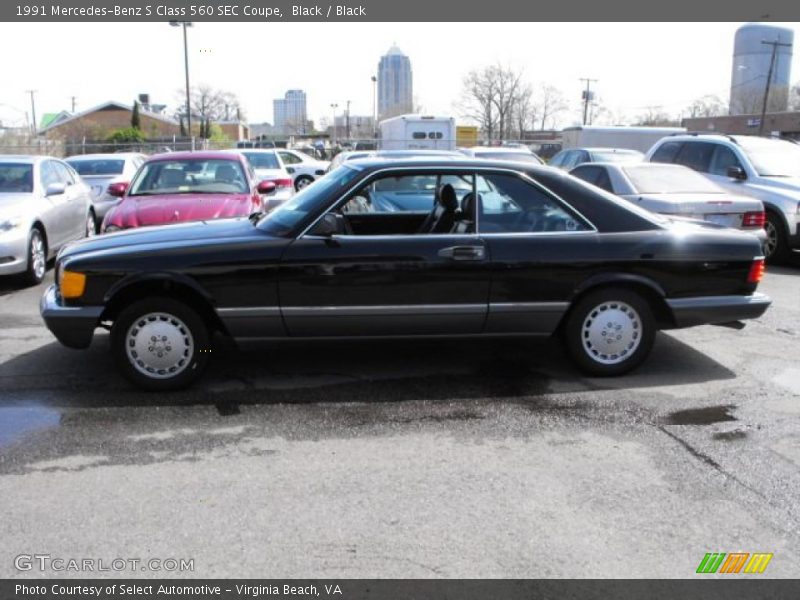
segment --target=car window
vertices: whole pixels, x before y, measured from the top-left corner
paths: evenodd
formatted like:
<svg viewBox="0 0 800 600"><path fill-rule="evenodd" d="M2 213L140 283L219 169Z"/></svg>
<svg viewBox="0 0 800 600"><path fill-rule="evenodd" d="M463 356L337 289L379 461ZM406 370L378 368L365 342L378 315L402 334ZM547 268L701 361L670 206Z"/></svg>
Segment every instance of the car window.
<svg viewBox="0 0 800 600"><path fill-rule="evenodd" d="M54 168L60 181L68 185L75 183L75 181L66 165L56 161L53 161Z"/></svg>
<svg viewBox="0 0 800 600"><path fill-rule="evenodd" d="M60 182L60 177L54 166L53 161L43 161L40 170L40 179L42 187L46 190L49 185Z"/></svg>
<svg viewBox="0 0 800 600"><path fill-rule="evenodd" d="M548 162L552 166L559 167L562 165L568 151L560 151Z"/></svg>
<svg viewBox="0 0 800 600"><path fill-rule="evenodd" d="M137 174L130 188L129 196L168 194L239 193L247 193L251 190L240 160L191 158L193 159L155 160L145 164Z"/></svg>
<svg viewBox="0 0 800 600"><path fill-rule="evenodd" d="M653 154L651 158L652 162L674 163L678 154L683 146L682 142L672 141L661 144Z"/></svg>
<svg viewBox="0 0 800 600"><path fill-rule="evenodd" d="M585 165L584 166L580 166L571 171L571 174L579 178L600 188L613 193L613 189L609 175L608 170L604 167Z"/></svg>
<svg viewBox="0 0 800 600"><path fill-rule="evenodd" d="M420 174L382 177L372 181L358 190L341 210L346 213L395 213L410 212L415 213L428 212L433 208L437 189L446 184L453 185L459 204L467 193L472 191L472 175L463 175L426 173Z"/></svg>
<svg viewBox="0 0 800 600"><path fill-rule="evenodd" d="M716 144L705 142L686 142L677 157L677 163L691 168L700 172L708 172L710 167L711 157L714 151Z"/></svg>
<svg viewBox="0 0 800 600"><path fill-rule="evenodd" d="M743 168L735 153L729 148L722 145L717 145L713 155L711 167L709 173L716 175L727 176L728 169L731 167Z"/></svg>
<svg viewBox="0 0 800 600"><path fill-rule="evenodd" d="M106 175L115 175L122 174L125 164L125 159L82 159L78 160L70 160L66 162L73 167L81 176Z"/></svg>
<svg viewBox="0 0 800 600"><path fill-rule="evenodd" d="M0 163L0 193L29 193L33 191L33 165L24 163Z"/></svg>
<svg viewBox="0 0 800 600"><path fill-rule="evenodd" d="M503 174L486 174L485 178L486 186L478 185L479 212L478 227L480 233L508 233L585 231L592 229L585 221L562 205L559 201L532 184L516 176Z"/></svg>
<svg viewBox="0 0 800 600"><path fill-rule="evenodd" d="M280 169L281 166L275 153L269 152L243 152L249 163L254 169Z"/></svg>
<svg viewBox="0 0 800 600"><path fill-rule="evenodd" d="M301 163L302 159L292 153L286 152L279 152L280 156L284 163L289 165Z"/></svg>

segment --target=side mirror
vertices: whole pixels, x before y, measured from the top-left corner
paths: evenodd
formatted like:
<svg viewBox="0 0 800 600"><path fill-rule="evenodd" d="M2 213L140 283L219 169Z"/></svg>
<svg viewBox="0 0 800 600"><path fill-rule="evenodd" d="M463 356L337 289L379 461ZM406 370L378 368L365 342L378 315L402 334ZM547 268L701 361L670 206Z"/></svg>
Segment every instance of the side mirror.
<svg viewBox="0 0 800 600"><path fill-rule="evenodd" d="M743 169L737 166L732 166L727 168L727 176L733 179L740 180L746 180L747 176Z"/></svg>
<svg viewBox="0 0 800 600"><path fill-rule="evenodd" d="M288 174L294 174L295 172L295 168L291 167L286 167L286 170Z"/></svg>
<svg viewBox="0 0 800 600"><path fill-rule="evenodd" d="M338 233L340 229L339 224L339 219L335 213L326 213L323 217L309 233L313 235L324 237L330 237Z"/></svg>
<svg viewBox="0 0 800 600"><path fill-rule="evenodd" d="M129 184L126 182L117 182L109 185L107 190L108 194L114 197L120 197L124 196L128 188Z"/></svg>
<svg viewBox="0 0 800 600"><path fill-rule="evenodd" d="M268 195L274 193L276 189L276 185L274 182L265 180L258 183L257 186L257 192L262 195Z"/></svg>
<svg viewBox="0 0 800 600"><path fill-rule="evenodd" d="M45 192L45 196L47 197L64 194L66 190L66 184L62 182L55 182L48 185Z"/></svg>

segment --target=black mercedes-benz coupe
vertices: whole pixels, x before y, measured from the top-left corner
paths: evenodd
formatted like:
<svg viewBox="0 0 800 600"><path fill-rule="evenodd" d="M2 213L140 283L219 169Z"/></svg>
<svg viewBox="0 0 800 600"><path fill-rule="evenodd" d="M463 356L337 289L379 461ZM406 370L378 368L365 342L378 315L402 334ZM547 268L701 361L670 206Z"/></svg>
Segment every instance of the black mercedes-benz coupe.
<svg viewBox="0 0 800 600"><path fill-rule="evenodd" d="M141 228L75 243L59 252L56 283L43 296L40 310L49 328L65 346L87 348L97 327L110 327L112 351L123 373L139 386L154 390L182 388L197 379L206 364L211 331L217 330L238 340L255 339L440 336L561 336L581 369L593 375L620 375L639 365L649 353L657 330L705 324L731 324L763 314L771 300L755 291L765 265L757 237L739 231L652 214L555 169L519 163L439 157L350 161L312 184L271 213L244 218Z"/></svg>

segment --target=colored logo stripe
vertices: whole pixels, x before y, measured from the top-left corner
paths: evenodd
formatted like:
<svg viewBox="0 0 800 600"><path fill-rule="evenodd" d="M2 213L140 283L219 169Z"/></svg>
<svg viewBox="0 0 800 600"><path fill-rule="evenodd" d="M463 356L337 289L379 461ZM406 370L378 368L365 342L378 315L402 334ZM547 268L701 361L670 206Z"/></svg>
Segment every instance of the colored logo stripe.
<svg viewBox="0 0 800 600"><path fill-rule="evenodd" d="M749 553L730 553L722 566L720 572L723 573L739 573L739 572L745 564L746 560L750 556Z"/></svg>
<svg viewBox="0 0 800 600"><path fill-rule="evenodd" d="M773 556L773 553L757 553L753 554L744 571L746 573L763 573Z"/></svg>
<svg viewBox="0 0 800 600"><path fill-rule="evenodd" d="M755 553L751 555L750 553L706 553L696 570L696 573L711 574L719 572L725 574L737 574L743 571L744 573L755 574L763 573L774 555L771 553Z"/></svg>
<svg viewBox="0 0 800 600"><path fill-rule="evenodd" d="M706 553L703 559L697 569L696 573L716 573L725 556L725 553Z"/></svg>

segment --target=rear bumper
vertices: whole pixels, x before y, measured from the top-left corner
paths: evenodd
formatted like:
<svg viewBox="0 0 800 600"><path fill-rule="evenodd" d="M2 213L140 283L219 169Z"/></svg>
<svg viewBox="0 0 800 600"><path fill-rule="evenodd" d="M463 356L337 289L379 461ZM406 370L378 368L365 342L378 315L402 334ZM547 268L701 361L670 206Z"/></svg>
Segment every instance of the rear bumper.
<svg viewBox="0 0 800 600"><path fill-rule="evenodd" d="M666 302L672 311L677 327L687 327L704 324L716 324L742 320L758 318L764 313L771 304L771 299L764 294L756 293L750 295L697 297L674 299L667 299Z"/></svg>
<svg viewBox="0 0 800 600"><path fill-rule="evenodd" d="M103 310L103 306L72 307L64 306L59 302L55 285L51 285L42 297L40 303L40 312L48 328L63 345L73 348L81 349L89 346Z"/></svg>

